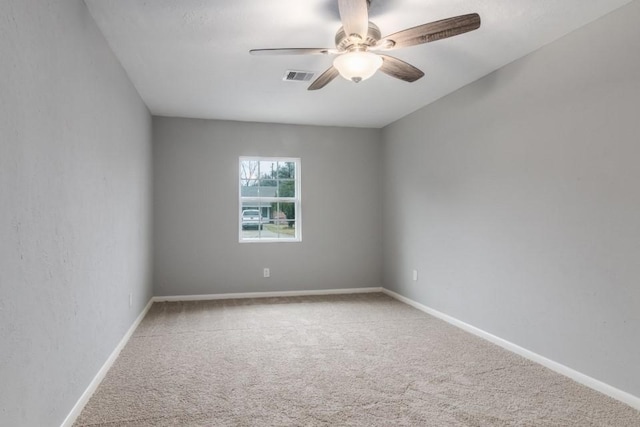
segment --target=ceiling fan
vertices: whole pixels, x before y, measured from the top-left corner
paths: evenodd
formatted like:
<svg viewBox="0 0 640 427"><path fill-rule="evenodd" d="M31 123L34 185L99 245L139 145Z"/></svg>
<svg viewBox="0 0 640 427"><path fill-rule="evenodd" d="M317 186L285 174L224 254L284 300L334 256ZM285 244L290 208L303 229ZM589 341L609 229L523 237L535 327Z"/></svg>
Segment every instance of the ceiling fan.
<svg viewBox="0 0 640 427"><path fill-rule="evenodd" d="M376 52L382 52L435 41L465 33L480 28L480 16L475 13L448 18L406 29L382 38L379 28L369 20L368 11L370 0L338 0L339 11L342 23L335 37L336 48L292 48L258 49L249 50L251 55L298 55L311 54L338 55L334 60L333 65L319 76L307 89L314 90L323 88L340 74L346 79L357 83L372 76L378 69L391 76L411 83L425 75L421 70L397 58Z"/></svg>

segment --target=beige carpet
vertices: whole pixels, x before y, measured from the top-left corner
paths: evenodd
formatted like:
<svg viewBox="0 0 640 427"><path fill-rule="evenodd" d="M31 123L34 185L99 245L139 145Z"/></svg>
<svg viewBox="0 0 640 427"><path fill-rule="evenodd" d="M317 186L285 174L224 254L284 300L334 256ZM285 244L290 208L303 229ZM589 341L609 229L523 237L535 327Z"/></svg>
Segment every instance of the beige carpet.
<svg viewBox="0 0 640 427"><path fill-rule="evenodd" d="M360 294L356 295L232 300L154 304L75 424L79 426L99 425L112 426L393 426L640 426L640 412L382 294Z"/></svg>

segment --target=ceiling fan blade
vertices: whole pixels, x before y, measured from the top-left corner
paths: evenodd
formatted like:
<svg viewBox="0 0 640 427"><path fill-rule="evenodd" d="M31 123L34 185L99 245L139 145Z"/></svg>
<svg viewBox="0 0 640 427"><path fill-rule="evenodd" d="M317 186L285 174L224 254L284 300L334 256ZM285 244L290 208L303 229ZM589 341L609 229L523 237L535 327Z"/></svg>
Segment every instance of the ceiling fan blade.
<svg viewBox="0 0 640 427"><path fill-rule="evenodd" d="M325 86L338 76L339 74L338 70L332 66L321 74L308 88L308 90L317 90L322 88Z"/></svg>
<svg viewBox="0 0 640 427"><path fill-rule="evenodd" d="M401 31L390 35L380 40L379 45L381 46L380 50L389 50L431 42L450 37L465 33L479 28L481 23L480 16L476 13L472 13L428 23Z"/></svg>
<svg viewBox="0 0 640 427"><path fill-rule="evenodd" d="M295 55L318 54L335 54L339 53L336 49L324 48L277 48L275 49L253 49L249 51L251 55L260 55L264 56L273 55Z"/></svg>
<svg viewBox="0 0 640 427"><path fill-rule="evenodd" d="M368 32L368 0L339 0L338 4L342 23L346 34L348 36L355 34L359 35L363 41L366 37Z"/></svg>
<svg viewBox="0 0 640 427"><path fill-rule="evenodd" d="M409 82L413 82L424 76L423 72L417 68L397 58L386 55L380 55L383 59L383 63L379 70L393 77Z"/></svg>

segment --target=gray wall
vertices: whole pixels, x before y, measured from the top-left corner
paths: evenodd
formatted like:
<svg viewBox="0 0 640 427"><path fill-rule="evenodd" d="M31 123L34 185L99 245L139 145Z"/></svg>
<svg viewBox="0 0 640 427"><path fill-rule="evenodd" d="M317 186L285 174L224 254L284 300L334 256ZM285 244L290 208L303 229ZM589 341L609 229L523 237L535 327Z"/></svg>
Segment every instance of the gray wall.
<svg viewBox="0 0 640 427"><path fill-rule="evenodd" d="M178 295L270 291L312 290L380 286L381 274L379 174L380 132L375 130L265 124L154 117L154 283L156 295ZM248 155L301 157L302 184L302 243L238 243L238 157ZM271 267L271 278L262 278L262 267Z"/></svg>
<svg viewBox="0 0 640 427"><path fill-rule="evenodd" d="M149 243L150 225L151 119L145 107L95 25L82 0L29 1L0 0L0 218L0 423L4 426L55 426L61 423L151 296ZM133 308L128 305L129 292L133 293Z"/></svg>
<svg viewBox="0 0 640 427"><path fill-rule="evenodd" d="M640 80L640 1L629 5L383 129L384 189L384 284L394 291L640 397L640 285L640 122L639 118ZM419 281L411 281L411 269L419 269Z"/></svg>

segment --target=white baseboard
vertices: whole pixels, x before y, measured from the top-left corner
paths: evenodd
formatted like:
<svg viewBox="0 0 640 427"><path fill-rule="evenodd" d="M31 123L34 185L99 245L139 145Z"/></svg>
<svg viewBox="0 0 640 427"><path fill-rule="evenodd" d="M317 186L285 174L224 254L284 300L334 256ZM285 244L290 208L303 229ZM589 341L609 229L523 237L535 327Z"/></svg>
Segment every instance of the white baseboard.
<svg viewBox="0 0 640 427"><path fill-rule="evenodd" d="M121 340L100 369L80 398L76 403L61 425L61 427L71 427L82 411L84 407L92 396L126 344L150 308L153 302L153 298L151 298L145 307L127 331Z"/></svg>
<svg viewBox="0 0 640 427"><path fill-rule="evenodd" d="M385 288L381 291L396 299L455 326L484 339L503 348L526 358L550 369L575 381L590 388L624 403L636 409L640 410L640 398L575 370L517 345L457 319L453 317L426 306Z"/></svg>
<svg viewBox="0 0 640 427"><path fill-rule="evenodd" d="M383 288L379 287L370 287L368 288L357 288L339 289L317 290L289 291L257 292L239 293L212 294L196 295L160 296L156 296L151 299L155 302L171 302L188 301L211 300L234 299L256 298L279 297L302 296L325 295L346 294L383 292Z"/></svg>

